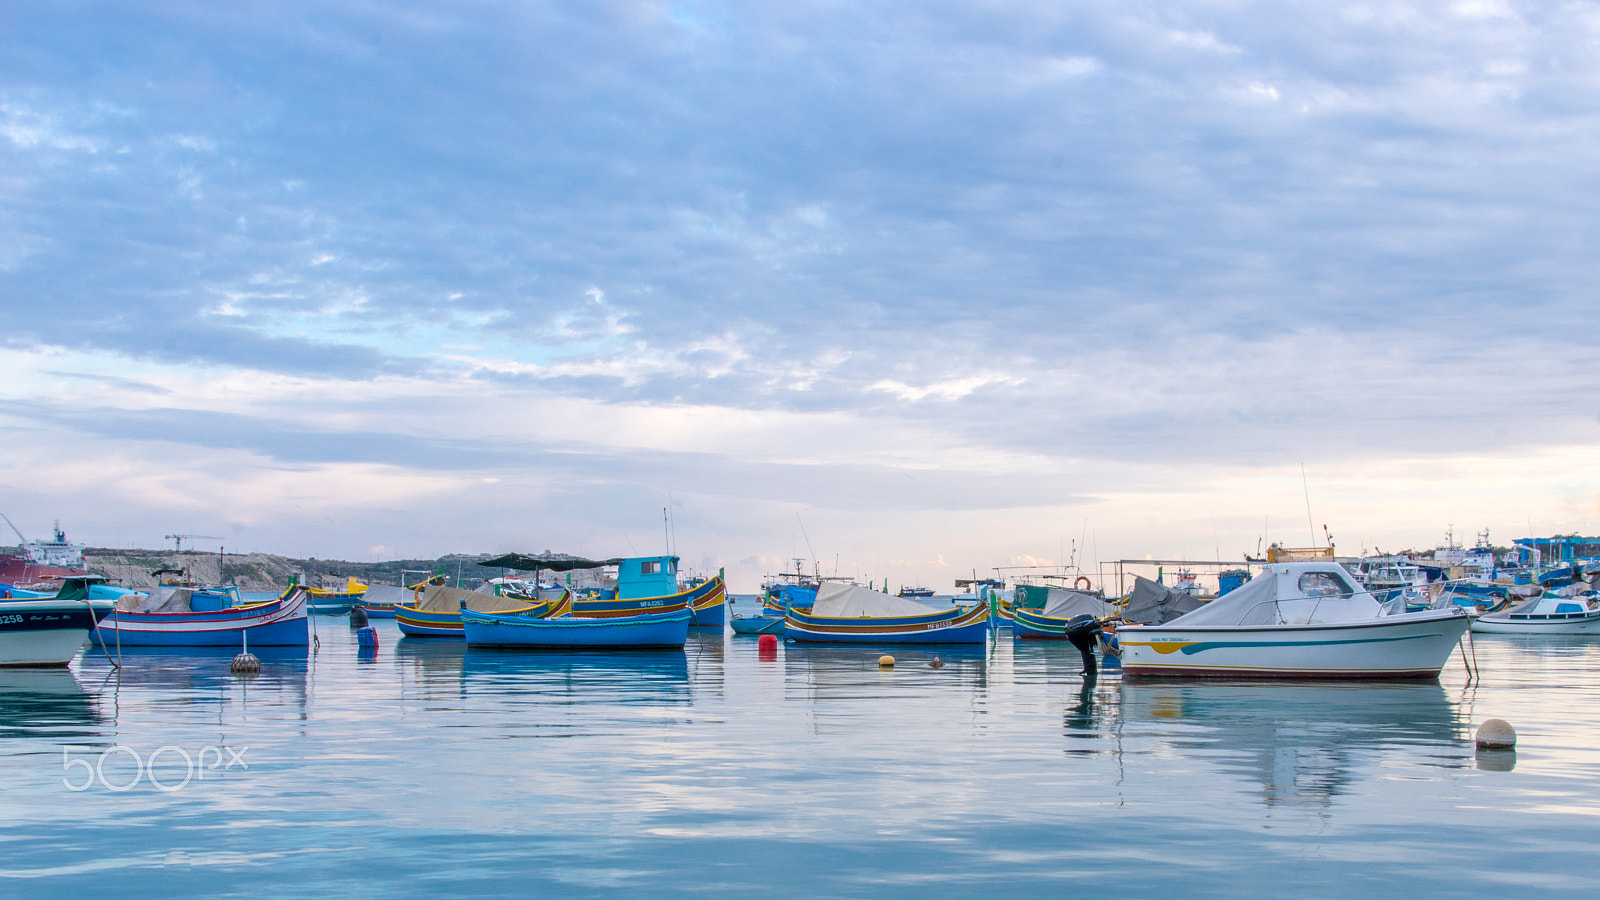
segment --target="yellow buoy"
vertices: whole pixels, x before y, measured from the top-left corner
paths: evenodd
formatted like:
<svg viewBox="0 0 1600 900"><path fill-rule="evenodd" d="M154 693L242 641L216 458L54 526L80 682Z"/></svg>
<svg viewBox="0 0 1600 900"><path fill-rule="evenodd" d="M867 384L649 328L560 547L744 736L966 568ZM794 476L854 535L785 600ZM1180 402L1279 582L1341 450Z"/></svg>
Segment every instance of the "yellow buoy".
<svg viewBox="0 0 1600 900"><path fill-rule="evenodd" d="M882 655L878 661L880 667L887 668L893 667L895 663L894 657L890 655Z"/></svg>

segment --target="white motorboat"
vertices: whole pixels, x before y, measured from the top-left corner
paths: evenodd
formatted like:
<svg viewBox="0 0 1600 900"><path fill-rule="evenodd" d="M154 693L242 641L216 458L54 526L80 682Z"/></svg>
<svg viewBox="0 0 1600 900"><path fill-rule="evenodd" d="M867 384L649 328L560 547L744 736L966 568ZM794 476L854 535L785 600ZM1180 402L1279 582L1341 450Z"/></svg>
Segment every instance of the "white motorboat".
<svg viewBox="0 0 1600 900"><path fill-rule="evenodd" d="M89 585L103 580L96 576L66 577L55 597L0 600L0 666L65 666L75 657L100 619L110 611L112 605L109 601L90 600Z"/></svg>
<svg viewBox="0 0 1600 900"><path fill-rule="evenodd" d="M1581 596L1564 596L1554 593L1547 593L1504 610L1477 616L1471 627L1474 632L1541 634L1600 634L1600 602Z"/></svg>
<svg viewBox="0 0 1600 900"><path fill-rule="evenodd" d="M1127 676L1190 676L1332 678L1436 678L1471 622L1466 613L1456 608L1405 612L1402 601L1383 604L1356 584L1345 568L1330 560L1271 564L1248 583L1196 610L1159 625L1123 625L1117 632L1123 649L1122 670Z"/></svg>

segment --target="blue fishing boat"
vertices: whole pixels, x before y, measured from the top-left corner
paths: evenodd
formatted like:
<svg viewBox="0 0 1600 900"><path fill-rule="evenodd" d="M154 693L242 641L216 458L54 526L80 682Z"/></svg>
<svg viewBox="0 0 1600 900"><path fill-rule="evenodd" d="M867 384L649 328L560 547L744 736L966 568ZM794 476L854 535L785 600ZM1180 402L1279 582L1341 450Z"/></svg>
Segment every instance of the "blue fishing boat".
<svg viewBox="0 0 1600 900"><path fill-rule="evenodd" d="M542 617L509 613L481 613L468 609L461 612L464 635L468 646L547 648L633 648L684 647L694 612L684 605L671 611L629 616L616 616L600 618L579 618L571 615Z"/></svg>
<svg viewBox="0 0 1600 900"><path fill-rule="evenodd" d="M946 610L931 610L920 604L856 585L831 583L821 586L811 611L790 610L785 619L785 634L789 640L813 642L886 644L897 643L983 643L988 636L988 608L981 604L966 608L956 607Z"/></svg>
<svg viewBox="0 0 1600 900"><path fill-rule="evenodd" d="M99 621L98 629L105 642L128 646L241 646L245 634L254 646L303 646L308 644L307 610L308 589L296 586L272 601L236 606L224 606L220 600L189 587L159 584L147 594L129 595L119 600L116 607Z"/></svg>
<svg viewBox="0 0 1600 900"><path fill-rule="evenodd" d="M90 586L102 580L97 576L70 576L62 579L62 583L55 596L0 600L0 666L66 666L75 656L95 627L98 618L110 613L111 603L90 599Z"/></svg>

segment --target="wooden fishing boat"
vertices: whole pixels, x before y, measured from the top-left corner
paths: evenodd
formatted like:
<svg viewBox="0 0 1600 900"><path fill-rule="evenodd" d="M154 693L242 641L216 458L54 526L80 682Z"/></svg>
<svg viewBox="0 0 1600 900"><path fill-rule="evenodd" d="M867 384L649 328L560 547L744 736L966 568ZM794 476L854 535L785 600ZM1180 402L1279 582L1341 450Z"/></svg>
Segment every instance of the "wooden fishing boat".
<svg viewBox="0 0 1600 900"><path fill-rule="evenodd" d="M550 615L570 606L570 593L564 590L556 597L532 603L520 596L508 596L449 587L442 584L428 583L414 587L411 602L398 604L395 609L396 623L403 636L414 637L433 637L463 639L462 610L469 609L483 613L515 613L536 616Z"/></svg>
<svg viewBox="0 0 1600 900"><path fill-rule="evenodd" d="M1013 638L1019 640L1067 640L1066 629L1068 622L1076 616L1087 615L1102 619L1115 615L1118 610L1099 596L1085 591L1054 587L1048 587L1043 608L1033 609L1018 607L1014 609Z"/></svg>
<svg viewBox="0 0 1600 900"><path fill-rule="evenodd" d="M0 600L0 666L65 666L75 657L95 628L98 618L110 613L111 602L90 600L90 585L103 580L96 576L65 576L56 594L51 597L20 598Z"/></svg>
<svg viewBox="0 0 1600 900"><path fill-rule="evenodd" d="M241 646L246 633L251 646L304 646L308 644L307 603L310 589L298 585L276 599L260 603L214 609L195 609L193 588L160 584L147 595L129 595L118 601L116 607L98 622L99 632L108 645L115 643L125 646Z"/></svg>
<svg viewBox="0 0 1600 900"><path fill-rule="evenodd" d="M590 560L572 557L531 557L518 554L507 554L478 564L485 567L539 572L548 571L561 572L617 566L616 587L576 592L573 601L573 616L589 618L627 617L653 611L668 611L681 605L690 608L694 626L721 627L725 624L726 593L724 573L682 586L678 582L678 556L662 556Z"/></svg>
<svg viewBox="0 0 1600 900"><path fill-rule="evenodd" d="M891 644L910 643L984 643L988 629L988 608L982 604L963 609L931 610L920 604L857 585L829 583L820 586L817 599L810 611L791 609L784 620L785 633L789 640L813 642Z"/></svg>
<svg viewBox="0 0 1600 900"><path fill-rule="evenodd" d="M1273 563L1243 586L1196 609L1158 625L1125 625L1118 629L1125 676L1206 676L1296 678L1435 678L1471 622L1465 611L1456 608L1393 613L1355 582L1335 561Z"/></svg>
<svg viewBox="0 0 1600 900"><path fill-rule="evenodd" d="M631 648L684 647L694 612L686 606L680 606L672 611L598 618L581 618L570 615L541 617L511 613L481 613L468 609L460 614L468 646L563 649L580 648Z"/></svg>

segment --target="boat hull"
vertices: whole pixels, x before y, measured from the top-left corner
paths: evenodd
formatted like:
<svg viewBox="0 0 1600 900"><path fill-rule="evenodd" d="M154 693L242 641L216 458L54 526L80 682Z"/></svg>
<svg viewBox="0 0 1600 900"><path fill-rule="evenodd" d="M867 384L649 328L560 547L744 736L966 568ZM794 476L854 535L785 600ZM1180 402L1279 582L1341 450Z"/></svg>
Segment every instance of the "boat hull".
<svg viewBox="0 0 1600 900"><path fill-rule="evenodd" d="M686 607L673 612L629 617L589 618L536 618L525 616L487 614L464 610L461 615L465 639L469 646L498 647L520 647L540 649L598 648L637 648L684 647L693 615Z"/></svg>
<svg viewBox="0 0 1600 900"><path fill-rule="evenodd" d="M75 657L94 627L94 616L84 602L58 602L48 599L32 599L0 603L0 667L65 666Z"/></svg>
<svg viewBox="0 0 1600 900"><path fill-rule="evenodd" d="M1470 624L1470 618L1458 610L1438 610L1352 623L1242 627L1214 626L1152 626L1126 625L1119 629L1123 673L1129 677L1195 676L1338 679L1436 678Z"/></svg>
<svg viewBox="0 0 1600 900"><path fill-rule="evenodd" d="M404 636L425 637L464 638L460 612L435 612L415 609L407 606L398 606L394 612L398 628Z"/></svg>
<svg viewBox="0 0 1600 900"><path fill-rule="evenodd" d="M985 643L989 629L987 606L979 605L969 609L932 612L925 616L870 618L842 618L820 617L790 609L784 621L784 632L788 640L825 643L907 644L948 643Z"/></svg>
<svg viewBox="0 0 1600 900"><path fill-rule="evenodd" d="M241 646L246 635L250 644L258 646L304 646L309 644L305 590L295 590L287 596L266 603L230 608L212 612L146 613L118 610L107 614L99 623L100 634L107 645L136 646Z"/></svg>
<svg viewBox="0 0 1600 900"><path fill-rule="evenodd" d="M1011 625L1014 629L1013 638L1019 640L1066 640L1065 628L1068 620L1064 619L1048 617L1034 611L1018 609L1013 611Z"/></svg>

